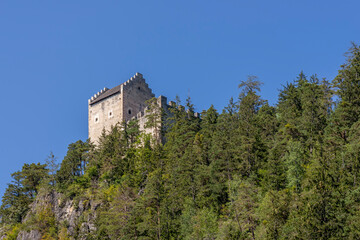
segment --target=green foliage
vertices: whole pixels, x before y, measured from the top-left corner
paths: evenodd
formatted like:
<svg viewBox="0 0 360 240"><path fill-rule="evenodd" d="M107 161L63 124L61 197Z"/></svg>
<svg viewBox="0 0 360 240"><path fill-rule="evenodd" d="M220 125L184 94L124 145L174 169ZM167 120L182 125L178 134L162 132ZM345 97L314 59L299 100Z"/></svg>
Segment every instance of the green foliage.
<svg viewBox="0 0 360 240"><path fill-rule="evenodd" d="M21 229L21 224L16 224L12 226L10 226L10 229L5 233L5 237L4 240L16 240L19 233Z"/></svg>
<svg viewBox="0 0 360 240"><path fill-rule="evenodd" d="M22 180L22 184L24 188L28 195L32 198L34 198L38 192L37 188L42 180L48 175L48 171L45 164L43 165L39 163L37 164L31 163L33 164L24 164L21 174L23 179Z"/></svg>
<svg viewBox="0 0 360 240"><path fill-rule="evenodd" d="M32 200L29 195L27 195L25 190L22 184L22 178L20 172L16 172L11 175L14 180L8 186L2 198L1 213L1 221L7 224L20 223L25 216L30 204Z"/></svg>
<svg viewBox="0 0 360 240"><path fill-rule="evenodd" d="M119 238L122 239L131 239L135 238L136 234L136 230L134 227L133 216L132 211L134 207L137 196L136 195L131 188L124 186L120 186L116 187L111 187L109 196L108 200L109 202L107 207L101 211L97 221L98 228L101 229L101 235L113 239Z"/></svg>
<svg viewBox="0 0 360 240"><path fill-rule="evenodd" d="M213 210L205 207L201 209L198 209L192 204L190 199L187 199L181 218L181 232L180 232L182 239L215 239L216 237L218 224L217 221L217 214L213 212Z"/></svg>
<svg viewBox="0 0 360 240"><path fill-rule="evenodd" d="M219 239L253 239L255 236L255 232L256 228L259 224L258 216L256 214L256 210L258 207L258 188L250 182L238 178L228 182L229 186L229 201L226 208L224 208L223 213L223 218L220 224Z"/></svg>
<svg viewBox="0 0 360 240"><path fill-rule="evenodd" d="M49 174L48 179L48 183L52 188L55 186L56 182L56 174L59 169L60 165L59 163L58 165L57 159L51 151L47 159L46 160L46 164L48 171Z"/></svg>
<svg viewBox="0 0 360 240"><path fill-rule="evenodd" d="M280 191L268 191L263 199L260 204L258 211L258 216L260 221L260 225L256 230L256 234L257 238L262 239L279 239L282 233L282 229L286 222L288 218L289 214L289 205L291 200L291 196L288 190L284 190Z"/></svg>
<svg viewBox="0 0 360 240"><path fill-rule="evenodd" d="M56 177L58 184L59 190L63 190L67 188L70 184L74 183L76 179L84 174L88 162L87 153L89 150L90 146L88 142L84 142L80 140L76 142L69 145L67 154L61 164L60 170L57 172Z"/></svg>
<svg viewBox="0 0 360 240"><path fill-rule="evenodd" d="M55 215L50 205L45 205L40 207L40 209L37 209L35 217L33 220L32 225L33 228L38 229L41 233L43 237L43 239L56 239L57 233L57 228L55 219Z"/></svg>
<svg viewBox="0 0 360 240"><path fill-rule="evenodd" d="M58 236L58 240L70 240L70 237L68 233L66 228L64 227L62 227L59 232Z"/></svg>
<svg viewBox="0 0 360 240"><path fill-rule="evenodd" d="M293 189L297 192L301 192L301 186L305 171L306 163L304 162L306 158L305 154L304 156L304 151L300 142L289 142L287 146L288 147L288 151L285 155L284 157L284 161L287 166L287 187L291 189Z"/></svg>
<svg viewBox="0 0 360 240"><path fill-rule="evenodd" d="M38 192L38 188L42 180L48 177L48 170L46 169L46 165L31 163L33 164L24 164L22 171L18 171L12 174L13 181L8 186L3 196L1 208L0 207L1 221L4 223L11 224L20 223L25 216L29 208L29 204L33 201L36 196Z"/></svg>

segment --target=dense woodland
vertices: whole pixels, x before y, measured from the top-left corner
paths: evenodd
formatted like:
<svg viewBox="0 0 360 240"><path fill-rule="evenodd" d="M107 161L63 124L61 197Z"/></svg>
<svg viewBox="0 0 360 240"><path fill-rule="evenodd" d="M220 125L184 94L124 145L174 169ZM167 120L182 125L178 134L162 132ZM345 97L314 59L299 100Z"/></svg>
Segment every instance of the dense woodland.
<svg viewBox="0 0 360 240"><path fill-rule="evenodd" d="M212 106L201 114L201 118L194 117L194 107L189 98L181 105L180 100L167 117L156 105L155 101L149 102L151 113L148 119L148 127L157 127L167 139L165 145L148 135L140 132L136 121L124 123L103 134L97 147L89 141L78 141L69 145L67 154L59 166L51 153L46 164L25 164L21 170L12 174L13 181L9 184L2 199L1 221L9 239L15 239L19 231L26 228L27 223L23 221L29 209L29 205L37 196L53 191L62 193L65 199L86 200L96 199L102 203L97 210L96 229L87 239L360 239L360 48L354 43L348 52L346 62L340 67L336 78L331 81L320 79L315 75L307 76L302 72L293 80L280 88L277 105L271 106L260 96L261 82L252 76L239 84L239 97L231 100L221 113ZM50 208L45 208L33 216L31 226L39 228L44 239L73 239L66 231L66 223L56 222ZM162 125L159 119L166 119Z"/></svg>

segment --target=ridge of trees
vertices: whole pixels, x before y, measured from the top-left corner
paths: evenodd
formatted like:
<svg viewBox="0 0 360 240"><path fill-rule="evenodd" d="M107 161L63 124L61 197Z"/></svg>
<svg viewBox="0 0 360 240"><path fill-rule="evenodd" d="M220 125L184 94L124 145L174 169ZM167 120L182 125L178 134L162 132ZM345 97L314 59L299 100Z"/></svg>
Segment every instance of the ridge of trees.
<svg viewBox="0 0 360 240"><path fill-rule="evenodd" d="M29 209L29 205L41 191L61 191L68 199L97 199L103 202L97 214L97 229L91 239L360 239L360 47L354 43L348 53L346 62L341 66L337 76L332 82L314 75L307 77L302 71L294 81L285 84L280 91L277 105L271 106L260 96L261 84L254 75L239 84L240 93L237 99L230 99L228 106L220 113L212 106L201 114L201 119L194 117L194 107L189 97L186 101L186 111L174 106L166 127L157 121L164 115L155 101L150 101L149 127L161 127L166 139L165 145L140 131L136 120L113 127L110 132L104 132L96 148L91 142L78 141L69 145L68 152L59 168L52 153L45 164L25 164L21 170L12 174L13 181L9 184L4 195L0 211L2 223L13 227L11 231L20 226ZM59 227L47 235L56 240L65 231Z"/></svg>

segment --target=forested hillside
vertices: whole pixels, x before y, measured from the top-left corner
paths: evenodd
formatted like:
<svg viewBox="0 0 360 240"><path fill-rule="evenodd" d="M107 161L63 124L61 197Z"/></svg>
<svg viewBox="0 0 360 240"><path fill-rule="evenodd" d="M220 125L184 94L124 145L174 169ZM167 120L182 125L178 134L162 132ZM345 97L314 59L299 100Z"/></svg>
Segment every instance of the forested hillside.
<svg viewBox="0 0 360 240"><path fill-rule="evenodd" d="M88 141L78 141L69 145L67 154L59 166L51 153L46 164L25 164L21 170L12 174L13 181L9 184L2 199L0 239L25 239L29 237L47 239L360 239L360 47L353 43L347 56L347 60L339 69L337 77L331 81L320 79L315 75L307 76L302 72L293 80L281 87L276 106L271 106L260 96L261 84L255 76L239 83L239 97L230 100L228 106L220 112L213 107L201 113L201 118L194 117L194 108L190 99L186 99L184 110L179 100L169 116L164 116L154 101L149 103L152 111L148 119L148 127L161 127L159 119L167 119L163 130L166 140L164 144L140 132L136 121L121 124L102 136L97 146Z"/></svg>

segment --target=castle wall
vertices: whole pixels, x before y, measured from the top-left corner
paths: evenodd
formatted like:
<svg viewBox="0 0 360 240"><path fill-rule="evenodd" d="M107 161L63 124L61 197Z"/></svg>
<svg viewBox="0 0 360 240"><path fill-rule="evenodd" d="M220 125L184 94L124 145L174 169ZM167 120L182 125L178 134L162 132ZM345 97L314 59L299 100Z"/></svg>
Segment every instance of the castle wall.
<svg viewBox="0 0 360 240"><path fill-rule="evenodd" d="M162 142L166 141L162 135L161 129L166 128L168 124L165 124L161 123L157 128L145 128L145 125L148 119L145 115L152 114L147 111L147 106L146 101L154 97L155 97L142 75L143 74L137 73L134 76L122 84L110 89L105 88L89 99L88 112L88 118L89 136L90 140L96 144L104 129L108 131L114 126L119 123L126 122L132 119L137 119L141 131L152 134L155 138ZM167 105L167 98L163 96L159 96L157 99L157 104L162 110L165 115L165 121L168 123L171 115L170 107L171 108L175 107L175 103L170 101ZM195 113L194 116L199 117L199 113ZM185 108L180 106L181 110Z"/></svg>
<svg viewBox="0 0 360 240"><path fill-rule="evenodd" d="M154 97L155 97L148 85L143 78L141 74L137 74L133 78L126 82L122 85L123 89L123 112L124 120L127 121L136 116L140 112L144 112L146 105L146 101Z"/></svg>
<svg viewBox="0 0 360 240"><path fill-rule="evenodd" d="M105 88L89 99L88 114L89 137L95 144L103 132L103 130L108 131L115 125L124 121L128 121L132 118L136 117L139 112L144 112L146 106L145 102L155 96L143 77L141 73L136 73L132 78L120 85L110 89Z"/></svg>
<svg viewBox="0 0 360 240"><path fill-rule="evenodd" d="M148 115L154 113L149 112L148 108L145 108L144 111L139 112L136 117L137 121L138 119L139 129L140 131L146 133L146 134L150 134L155 137L159 140L163 142L165 141L164 136L161 136L161 129L162 129L167 126L163 126L163 123L160 123L157 130L157 132L155 128L145 128L145 126L148 120ZM165 117L169 117L171 114L169 111L169 105L167 105L166 100L167 102L167 98L163 96L159 96L156 101L158 106L161 108L162 113Z"/></svg>
<svg viewBox="0 0 360 240"><path fill-rule="evenodd" d="M103 128L107 131L111 129L111 126L115 126L117 123L121 122L123 118L122 103L122 96L121 92L104 99L101 101L91 105L89 104L88 122L89 132L89 137L91 141L96 142L102 134Z"/></svg>

